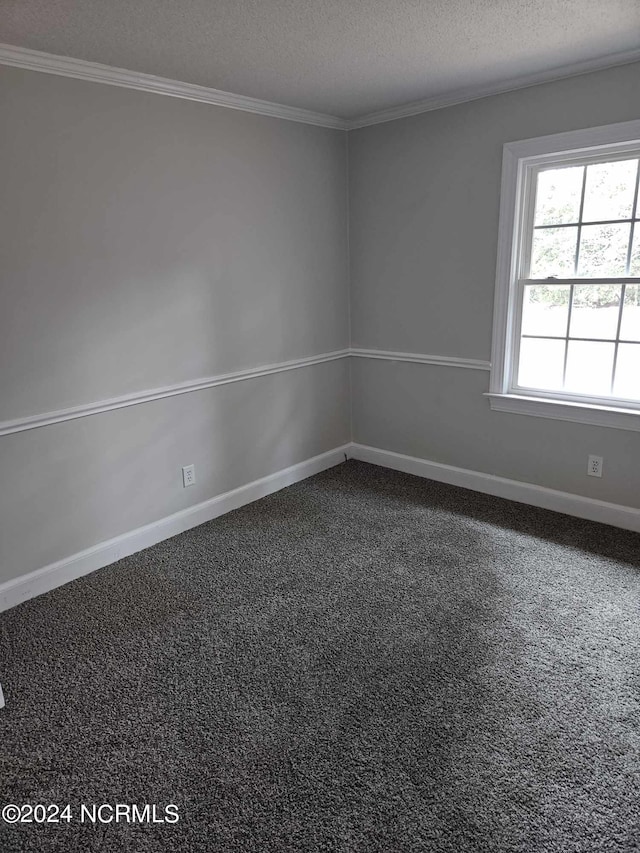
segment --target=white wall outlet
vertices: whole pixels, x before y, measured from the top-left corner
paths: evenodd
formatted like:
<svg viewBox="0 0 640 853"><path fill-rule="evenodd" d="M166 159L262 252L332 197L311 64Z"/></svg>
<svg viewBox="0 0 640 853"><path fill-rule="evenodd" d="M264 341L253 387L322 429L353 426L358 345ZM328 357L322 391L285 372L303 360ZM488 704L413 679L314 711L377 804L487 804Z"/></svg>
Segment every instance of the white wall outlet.
<svg viewBox="0 0 640 853"><path fill-rule="evenodd" d="M195 478L195 464L182 467L183 485L184 488L194 485L196 481Z"/></svg>
<svg viewBox="0 0 640 853"><path fill-rule="evenodd" d="M588 455L588 462L587 473L589 476L601 478L602 477L603 467L603 458L599 456L593 455Z"/></svg>

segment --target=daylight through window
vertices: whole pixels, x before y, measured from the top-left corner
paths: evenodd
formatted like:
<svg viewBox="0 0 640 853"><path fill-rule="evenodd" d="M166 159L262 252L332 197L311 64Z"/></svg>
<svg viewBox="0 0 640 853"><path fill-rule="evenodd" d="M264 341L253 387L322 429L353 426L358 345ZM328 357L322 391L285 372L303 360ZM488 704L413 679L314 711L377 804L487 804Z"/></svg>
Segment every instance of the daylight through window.
<svg viewBox="0 0 640 853"><path fill-rule="evenodd" d="M523 225L517 291L516 334L514 340L514 362L511 387L516 393L547 392L559 396L606 398L640 404L640 232L638 191L640 170L640 151L618 155L532 167L523 199Z"/></svg>

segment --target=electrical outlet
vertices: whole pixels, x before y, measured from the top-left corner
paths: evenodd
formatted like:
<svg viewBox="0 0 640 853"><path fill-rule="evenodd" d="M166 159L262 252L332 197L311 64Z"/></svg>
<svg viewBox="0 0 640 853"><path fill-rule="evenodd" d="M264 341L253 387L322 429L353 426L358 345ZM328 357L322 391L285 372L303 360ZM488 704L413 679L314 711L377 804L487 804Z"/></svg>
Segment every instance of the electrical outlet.
<svg viewBox="0 0 640 853"><path fill-rule="evenodd" d="M195 478L195 464L182 467L183 485L184 488L194 485L196 481Z"/></svg>
<svg viewBox="0 0 640 853"><path fill-rule="evenodd" d="M601 478L603 470L603 458L599 456L589 455L588 460L587 473L589 476Z"/></svg>

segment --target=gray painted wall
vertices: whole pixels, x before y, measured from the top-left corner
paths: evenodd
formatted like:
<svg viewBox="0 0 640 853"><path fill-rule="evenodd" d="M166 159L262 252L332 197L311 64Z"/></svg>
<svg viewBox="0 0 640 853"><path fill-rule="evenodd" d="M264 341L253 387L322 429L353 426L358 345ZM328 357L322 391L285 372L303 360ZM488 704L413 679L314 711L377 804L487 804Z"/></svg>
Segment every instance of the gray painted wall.
<svg viewBox="0 0 640 853"><path fill-rule="evenodd" d="M640 118L640 64L635 64L504 94L349 133L351 300L352 342L353 346L490 360L502 148L504 142ZM352 364L354 440L377 447L636 507L640 506L640 434L490 411L482 392L488 390L488 373L440 367L357 360ZM586 477L587 454L604 455L603 480Z"/></svg>
<svg viewBox="0 0 640 853"><path fill-rule="evenodd" d="M345 133L180 100L20 70L0 68L0 246L0 420L7 420L189 380L348 347L346 144ZM348 363L340 361L175 397L0 438L0 583L107 539L342 444L349 439ZM197 486L182 489L181 465L196 464Z"/></svg>
<svg viewBox="0 0 640 853"><path fill-rule="evenodd" d="M0 421L178 382L339 349L349 345L347 234L350 241L352 342L354 346L487 359L490 353L501 154L503 142L639 117L640 66L633 65L507 94L353 132L349 136L349 230L347 226L346 138L344 133L219 108L8 68L0 68L0 246ZM461 369L357 359L339 361L166 399L0 438L0 583L349 441L350 373L354 440L425 458L634 506L640 506L640 434L491 412L484 396L489 374ZM585 477L587 453L605 456L603 480ZM180 467L195 462L198 485L182 490Z"/></svg>

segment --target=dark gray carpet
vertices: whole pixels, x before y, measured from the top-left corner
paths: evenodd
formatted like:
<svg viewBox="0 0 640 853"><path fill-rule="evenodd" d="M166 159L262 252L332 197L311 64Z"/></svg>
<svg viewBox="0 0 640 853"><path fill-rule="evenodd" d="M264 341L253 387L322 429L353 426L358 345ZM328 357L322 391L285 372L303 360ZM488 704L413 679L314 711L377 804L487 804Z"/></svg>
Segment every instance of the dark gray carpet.
<svg viewBox="0 0 640 853"><path fill-rule="evenodd" d="M177 825L25 825L0 827L0 851L216 853L220 851L381 851L621 853L640 849L640 536L357 463L349 462L0 615L0 668L8 705L0 714L2 802L72 803L178 804L180 820Z"/></svg>

